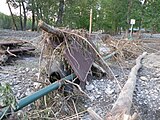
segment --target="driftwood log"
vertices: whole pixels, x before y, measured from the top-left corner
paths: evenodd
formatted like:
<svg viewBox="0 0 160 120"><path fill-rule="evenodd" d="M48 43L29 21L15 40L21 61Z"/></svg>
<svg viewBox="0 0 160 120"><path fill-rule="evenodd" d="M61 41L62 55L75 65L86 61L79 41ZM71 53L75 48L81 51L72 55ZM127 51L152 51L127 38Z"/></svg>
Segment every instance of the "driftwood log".
<svg viewBox="0 0 160 120"><path fill-rule="evenodd" d="M40 28L49 33L56 35L60 37L64 37L64 34L58 29L51 26L47 24L41 20L40 20L38 24L39 28Z"/></svg>
<svg viewBox="0 0 160 120"><path fill-rule="evenodd" d="M106 120L133 120L133 115L131 119L130 115L130 111L132 103L133 94L134 88L135 90L136 80L136 76L138 72L138 71L141 67L142 66L141 61L147 53L145 51L143 54L139 56L136 60L136 65L132 68L130 73L128 77L128 79L126 83L122 89L117 100L113 106L112 110L111 111L107 116Z"/></svg>

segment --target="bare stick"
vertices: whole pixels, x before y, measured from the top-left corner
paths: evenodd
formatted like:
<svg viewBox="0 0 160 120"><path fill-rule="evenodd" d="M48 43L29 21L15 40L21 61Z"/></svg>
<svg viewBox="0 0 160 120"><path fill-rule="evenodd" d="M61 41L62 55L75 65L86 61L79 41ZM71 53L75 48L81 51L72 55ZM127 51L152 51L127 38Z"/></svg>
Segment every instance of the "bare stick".
<svg viewBox="0 0 160 120"><path fill-rule="evenodd" d="M76 106L73 100L72 99L73 106L74 106L77 117L77 120L79 120L79 117L78 112L76 108Z"/></svg>
<svg viewBox="0 0 160 120"><path fill-rule="evenodd" d="M6 52L15 57L17 57L17 56L9 51L9 46L6 51L8 51Z"/></svg>
<svg viewBox="0 0 160 120"><path fill-rule="evenodd" d="M93 66L100 70L104 73L106 73L106 71L100 66L96 63L94 61Z"/></svg>
<svg viewBox="0 0 160 120"><path fill-rule="evenodd" d="M89 31L89 35L91 35L92 29L92 8L90 11L90 20Z"/></svg>
<svg viewBox="0 0 160 120"><path fill-rule="evenodd" d="M64 80L67 82L76 86L76 88L77 86L80 91L81 92L87 96L89 98L90 98L81 88L79 85L68 80Z"/></svg>

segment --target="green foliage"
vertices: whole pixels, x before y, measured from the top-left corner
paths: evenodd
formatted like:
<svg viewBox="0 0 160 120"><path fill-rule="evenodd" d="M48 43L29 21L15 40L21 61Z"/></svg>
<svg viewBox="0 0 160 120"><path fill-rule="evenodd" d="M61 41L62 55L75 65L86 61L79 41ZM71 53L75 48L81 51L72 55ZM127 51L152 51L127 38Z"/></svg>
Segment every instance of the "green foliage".
<svg viewBox="0 0 160 120"><path fill-rule="evenodd" d="M12 20L11 16L8 16L2 13L0 13L0 28L7 29L11 29L12 27Z"/></svg>
<svg viewBox="0 0 160 120"><path fill-rule="evenodd" d="M152 29L153 32L160 32L160 22L159 24L160 18L160 1L158 0L148 0L147 4L145 5L144 12L145 10L144 17L144 25L147 29L148 28Z"/></svg>
<svg viewBox="0 0 160 120"><path fill-rule="evenodd" d="M89 21L90 9L94 10L93 11L92 31L102 30L105 32L113 33L114 34L118 33L121 29L125 30L129 28L130 24L129 23L130 19L135 19L137 23L133 26L136 28L142 28L151 29L154 31L160 31L160 23L158 22L160 19L159 14L160 16L160 1L158 0L147 0L143 6L139 0L75 0L64 0L64 5L63 20L60 26L68 27L73 28L80 28L89 29ZM42 20L49 24L56 26L56 23L60 6L59 5L62 0L25 0L26 6L27 11L32 11L35 15L36 19L36 23L38 23L38 20ZM5 16L4 18L4 15L0 14L0 24L1 28L11 28L12 21L10 16ZM27 22L28 29L30 28L32 23L31 19L30 18ZM16 18L17 25L20 25L20 21L19 18ZM19 9L19 6L18 8L15 9ZM2 24L5 23L7 24Z"/></svg>
<svg viewBox="0 0 160 120"><path fill-rule="evenodd" d="M14 109L16 102L16 100L13 94L9 84L3 84L5 85L0 85L0 105L1 107L12 106Z"/></svg>

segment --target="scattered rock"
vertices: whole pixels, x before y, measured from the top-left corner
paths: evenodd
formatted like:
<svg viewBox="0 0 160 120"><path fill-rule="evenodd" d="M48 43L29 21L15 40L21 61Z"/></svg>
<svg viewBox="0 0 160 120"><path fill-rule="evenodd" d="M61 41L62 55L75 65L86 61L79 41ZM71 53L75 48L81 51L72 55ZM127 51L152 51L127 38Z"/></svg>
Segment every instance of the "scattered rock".
<svg viewBox="0 0 160 120"><path fill-rule="evenodd" d="M108 87L107 89L106 87L105 93L109 95L111 95L114 91L114 90Z"/></svg>
<svg viewBox="0 0 160 120"><path fill-rule="evenodd" d="M86 85L86 89L90 91L94 89L94 85L92 84L88 85Z"/></svg>
<svg viewBox="0 0 160 120"><path fill-rule="evenodd" d="M140 79L144 81L147 81L148 80L147 77L143 76L141 76Z"/></svg>

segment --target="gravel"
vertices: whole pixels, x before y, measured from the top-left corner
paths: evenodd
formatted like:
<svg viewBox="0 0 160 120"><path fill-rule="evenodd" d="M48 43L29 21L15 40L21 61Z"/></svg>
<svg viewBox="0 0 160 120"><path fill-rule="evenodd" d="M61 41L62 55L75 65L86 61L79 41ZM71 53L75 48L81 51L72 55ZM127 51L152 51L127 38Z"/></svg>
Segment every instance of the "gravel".
<svg viewBox="0 0 160 120"><path fill-rule="evenodd" d="M11 86L14 94L18 100L26 96L31 94L35 91L35 87L39 84L32 81L37 79L38 69L38 62L39 58L34 55L25 55L23 56L18 56L18 59L13 59L10 64L7 64L0 67L0 83L5 84L5 83L9 83ZM36 42L37 42L37 44L40 39L34 39L40 36L40 33L35 32L23 31L18 31L4 30L0 30L0 39L1 41L8 40L16 39L17 40L24 40Z"/></svg>
<svg viewBox="0 0 160 120"><path fill-rule="evenodd" d="M136 88L134 92L133 101L133 106L131 112L132 114L134 111L138 111L139 116L141 120L160 120L160 70L160 63L159 58L160 60L160 54L156 53L154 53L147 55L143 60L143 65L139 72L139 74L137 77L137 81ZM86 92L90 97L91 100L86 102L86 107L90 107L99 115L104 119L108 112L109 113L120 92L120 89L119 89L116 81L105 78L104 78L100 80L94 80L88 85L85 87L91 86L92 90L88 89L87 88ZM124 83L126 79L122 77L121 72L120 70L116 69L113 70L115 74L118 74L118 80L123 79ZM85 115L83 119L84 120L91 120L90 116L89 115ZM126 74L130 73L127 70ZM116 72L119 71L119 73Z"/></svg>
<svg viewBox="0 0 160 120"><path fill-rule="evenodd" d="M159 74L160 70L160 65L158 60L160 59L160 55L156 53L152 53L147 56L146 57L143 61L143 66L139 74L140 78L139 76L140 79L137 80L137 84L134 97L134 105L137 107L141 117L144 120L160 120L160 91L160 78Z"/></svg>
<svg viewBox="0 0 160 120"><path fill-rule="evenodd" d="M153 53L146 56L143 61L143 65L141 70L140 70L138 75L137 80L136 88L134 92L133 105L133 111L138 111L139 115L142 120L160 120L160 54L156 53ZM0 79L0 83L9 83L12 87L13 92L15 96L19 99L31 94L41 85L38 83L33 81L37 79L38 73L38 57L24 57L14 62L16 63L12 64L14 65L1 66ZM104 119L106 115L110 111L120 92L120 90L115 79L109 77L105 77L101 79L94 79L90 82L87 83L85 91L91 99L86 99L85 104L86 109L90 107L98 114ZM40 36L40 34L35 32L31 33L32 32L25 32L20 31L16 32L14 31L10 32L7 30L0 30L0 39L6 39L13 38L17 39L17 38L25 40L32 40L36 37ZM118 80L123 86L126 81L126 76L125 78L123 74L124 72L127 76L130 72L130 68L124 68L123 71L115 65L113 64L112 69ZM81 120L91 120L90 116L86 113ZM145 38L149 38L148 35L143 34ZM154 35L154 37L160 38L160 35Z"/></svg>
<svg viewBox="0 0 160 120"><path fill-rule="evenodd" d="M12 87L13 92L17 99L20 99L28 95L29 95L34 92L35 89L34 84L37 84L32 81L37 79L36 73L38 72L38 58L31 57L29 61L28 59L26 62L25 58L16 61L16 64L12 65L2 66L0 71L3 71L1 72L0 73L0 81L2 84L7 83L9 83Z"/></svg>

